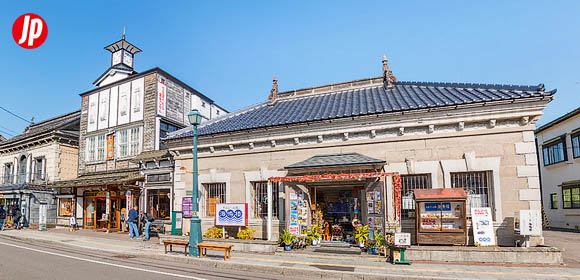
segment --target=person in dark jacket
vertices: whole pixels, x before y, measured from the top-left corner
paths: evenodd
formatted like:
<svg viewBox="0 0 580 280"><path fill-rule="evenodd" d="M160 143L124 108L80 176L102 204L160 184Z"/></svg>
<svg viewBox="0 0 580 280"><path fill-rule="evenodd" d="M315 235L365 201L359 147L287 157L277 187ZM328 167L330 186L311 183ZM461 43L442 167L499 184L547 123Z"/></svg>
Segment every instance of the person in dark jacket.
<svg viewBox="0 0 580 280"><path fill-rule="evenodd" d="M3 231L3 228L4 222L6 218L6 211L4 210L4 206L2 205L0 205L0 231Z"/></svg>
<svg viewBox="0 0 580 280"><path fill-rule="evenodd" d="M140 237L137 225L139 219L139 215L137 210L138 208L139 207L135 206L129 212L128 218L129 224L130 237L132 240L135 236L136 238Z"/></svg>
<svg viewBox="0 0 580 280"><path fill-rule="evenodd" d="M141 220L141 221L144 226L143 227L143 232L145 237L144 240L147 241L150 239L149 231L151 225L154 220L154 217L149 213L142 213Z"/></svg>
<svg viewBox="0 0 580 280"><path fill-rule="evenodd" d="M20 229L21 227L21 225L22 213L20 209L16 204L14 207L14 225L16 229Z"/></svg>

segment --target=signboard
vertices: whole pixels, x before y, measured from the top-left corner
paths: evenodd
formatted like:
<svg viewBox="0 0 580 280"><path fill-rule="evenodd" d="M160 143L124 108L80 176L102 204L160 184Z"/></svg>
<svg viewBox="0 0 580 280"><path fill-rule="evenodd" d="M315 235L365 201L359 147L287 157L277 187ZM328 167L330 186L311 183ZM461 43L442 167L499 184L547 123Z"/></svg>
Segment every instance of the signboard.
<svg viewBox="0 0 580 280"><path fill-rule="evenodd" d="M182 213L184 218L191 218L192 216L193 208L192 197L183 197L182 200Z"/></svg>
<svg viewBox="0 0 580 280"><path fill-rule="evenodd" d="M106 136L107 150L107 160L110 160L114 159L114 134L110 134Z"/></svg>
<svg viewBox="0 0 580 280"><path fill-rule="evenodd" d="M394 236L394 244L396 248L410 248L411 246L411 234L409 233L404 233L400 232L402 233L395 233Z"/></svg>
<svg viewBox="0 0 580 280"><path fill-rule="evenodd" d="M216 209L215 224L217 226L248 226L248 211L247 203L219 203L215 205Z"/></svg>
<svg viewBox="0 0 580 280"><path fill-rule="evenodd" d="M160 81L158 81L157 86L157 114L160 116L166 117L167 106L166 102L167 94L166 90L167 88L165 84Z"/></svg>
<svg viewBox="0 0 580 280"><path fill-rule="evenodd" d="M108 217L110 210L110 194L108 191L106 194L106 214Z"/></svg>
<svg viewBox="0 0 580 280"><path fill-rule="evenodd" d="M47 205L46 203L41 203L39 206L39 228L38 226L39 231L43 231L46 230L47 211L48 210Z"/></svg>
<svg viewBox="0 0 580 280"><path fill-rule="evenodd" d="M520 234L526 236L540 236L542 231L542 222L541 215L539 210L520 210Z"/></svg>
<svg viewBox="0 0 580 280"><path fill-rule="evenodd" d="M491 213L491 208L486 207L484 208L471 208L472 226L473 228L474 242L476 246L496 246L496 241L495 234L493 226L493 221Z"/></svg>
<svg viewBox="0 0 580 280"><path fill-rule="evenodd" d="M127 216L128 214L128 210L129 212L131 208L132 210L132 203L133 199L132 198L132 194L131 190L128 190L126 194L127 210Z"/></svg>

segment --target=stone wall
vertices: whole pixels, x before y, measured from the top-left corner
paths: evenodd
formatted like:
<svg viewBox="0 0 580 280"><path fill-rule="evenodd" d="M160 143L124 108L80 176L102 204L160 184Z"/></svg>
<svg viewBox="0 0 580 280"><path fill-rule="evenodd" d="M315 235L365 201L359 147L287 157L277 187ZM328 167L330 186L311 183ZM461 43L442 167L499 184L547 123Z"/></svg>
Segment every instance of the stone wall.
<svg viewBox="0 0 580 280"><path fill-rule="evenodd" d="M287 147L272 147L238 152L208 153L199 156L200 182L205 175L207 182L225 182L227 186L227 202L244 202L253 203L247 193L247 185L246 172L266 170L283 170L285 166L302 161L315 155L333 154L354 152L386 161L385 169L389 170L397 166L407 166L407 162L413 161L419 164L426 162L434 163L434 174L437 179L433 186L449 188L450 172L477 171L493 171L494 181L492 185L494 196L491 200L497 210L494 224L497 230L498 242L503 245L512 245L517 237L513 235L513 214L521 209L539 209L539 197L530 194L537 190L536 185L537 173L521 173L522 167L533 166L526 158L530 154L535 155L535 150L521 150L521 143L529 143L530 132L534 130L533 124L502 129L432 134L425 137L413 135L406 135L390 138L368 140L354 140L298 145ZM181 155L177 158L175 168L175 192L176 196L174 209L179 210L182 196L186 194L185 190L192 185L191 175L181 171L180 167L192 168L191 154L185 149L181 149ZM203 219L204 230L212 224L212 218ZM541 244L543 240L536 240L536 244ZM444 164L451 167L444 170ZM200 191L202 195L204 191L202 186ZM262 230L260 225L255 229Z"/></svg>

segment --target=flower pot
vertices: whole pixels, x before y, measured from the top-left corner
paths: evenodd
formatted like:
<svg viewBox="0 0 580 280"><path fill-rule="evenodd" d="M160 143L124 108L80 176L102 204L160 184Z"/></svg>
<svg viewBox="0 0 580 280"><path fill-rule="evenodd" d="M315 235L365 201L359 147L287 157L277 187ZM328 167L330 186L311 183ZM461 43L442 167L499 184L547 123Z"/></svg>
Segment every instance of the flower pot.
<svg viewBox="0 0 580 280"><path fill-rule="evenodd" d="M317 246L318 244L318 240L317 239L313 239L312 242L312 246Z"/></svg>
<svg viewBox="0 0 580 280"><path fill-rule="evenodd" d="M284 248L285 251L291 251L291 245L285 245Z"/></svg>
<svg viewBox="0 0 580 280"><path fill-rule="evenodd" d="M364 242L360 241L359 242L359 248L363 249L364 247Z"/></svg>
<svg viewBox="0 0 580 280"><path fill-rule="evenodd" d="M377 247L371 249L371 253L374 255L378 255L378 249L380 248L375 248Z"/></svg>

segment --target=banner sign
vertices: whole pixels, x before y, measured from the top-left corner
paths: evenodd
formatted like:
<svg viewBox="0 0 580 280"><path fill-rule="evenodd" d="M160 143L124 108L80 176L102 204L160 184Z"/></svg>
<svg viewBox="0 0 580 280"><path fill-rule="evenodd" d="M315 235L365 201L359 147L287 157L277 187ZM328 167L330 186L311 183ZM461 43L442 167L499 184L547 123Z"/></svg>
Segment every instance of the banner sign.
<svg viewBox="0 0 580 280"><path fill-rule="evenodd" d="M166 117L167 104L166 103L167 94L166 90L167 88L165 84L160 81L158 81L157 88L157 114L160 116Z"/></svg>
<svg viewBox="0 0 580 280"><path fill-rule="evenodd" d="M219 203L215 205L216 209L215 224L217 226L248 226L248 209L247 203Z"/></svg>
<svg viewBox="0 0 580 280"><path fill-rule="evenodd" d="M107 148L107 160L111 160L114 159L114 134L110 134L106 136Z"/></svg>
<svg viewBox="0 0 580 280"><path fill-rule="evenodd" d="M472 226L473 228L474 242L476 246L496 246L496 241L495 234L493 226L493 221L491 213L491 208L486 207L484 208L471 208Z"/></svg>
<svg viewBox="0 0 580 280"><path fill-rule="evenodd" d="M542 222L541 215L539 210L520 210L520 234L526 236L540 236L542 229Z"/></svg>
<svg viewBox="0 0 580 280"><path fill-rule="evenodd" d="M182 213L184 218L191 218L193 213L193 208L192 197L183 197L182 200Z"/></svg>

